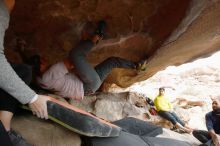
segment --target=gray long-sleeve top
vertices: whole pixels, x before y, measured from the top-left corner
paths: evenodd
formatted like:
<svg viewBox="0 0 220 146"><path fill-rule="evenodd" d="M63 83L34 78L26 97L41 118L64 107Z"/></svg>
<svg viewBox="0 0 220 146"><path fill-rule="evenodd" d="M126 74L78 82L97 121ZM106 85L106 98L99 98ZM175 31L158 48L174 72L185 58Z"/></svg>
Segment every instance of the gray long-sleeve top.
<svg viewBox="0 0 220 146"><path fill-rule="evenodd" d="M9 21L9 14L7 9L5 5L3 0L0 0L0 88L2 89L11 95L23 104L29 103L34 97L36 94L33 90L28 87L18 76L12 68L8 62L4 54L4 45L3 47L5 31L8 27Z"/></svg>

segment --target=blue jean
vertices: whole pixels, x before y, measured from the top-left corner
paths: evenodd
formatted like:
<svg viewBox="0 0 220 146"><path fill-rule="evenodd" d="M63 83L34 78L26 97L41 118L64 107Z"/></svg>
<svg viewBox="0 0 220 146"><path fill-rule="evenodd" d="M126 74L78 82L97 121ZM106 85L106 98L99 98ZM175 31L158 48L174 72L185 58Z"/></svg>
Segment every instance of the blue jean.
<svg viewBox="0 0 220 146"><path fill-rule="evenodd" d="M108 58L96 66L95 67L95 68L87 61L86 56L92 48L93 47L93 43L91 41L87 40L88 41L81 41L76 47L71 50L70 55L69 57L74 66L76 73L76 74L80 79L83 82L85 94L94 93L96 92L101 85L104 80L109 74L112 70L114 68L135 68L135 63L131 61L127 60L117 57L112 57Z"/></svg>
<svg viewBox="0 0 220 146"><path fill-rule="evenodd" d="M160 111L159 110L158 114L165 119L169 121L174 125L176 125L176 123L178 123L182 125L183 126L185 126L185 124L174 112Z"/></svg>

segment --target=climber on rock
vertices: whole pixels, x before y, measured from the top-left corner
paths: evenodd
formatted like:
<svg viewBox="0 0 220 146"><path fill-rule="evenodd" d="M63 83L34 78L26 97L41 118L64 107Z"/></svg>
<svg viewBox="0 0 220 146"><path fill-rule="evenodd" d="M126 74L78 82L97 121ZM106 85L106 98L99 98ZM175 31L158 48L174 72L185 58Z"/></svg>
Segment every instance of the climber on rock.
<svg viewBox="0 0 220 146"><path fill-rule="evenodd" d="M147 65L145 61L135 62L118 57L110 57L94 67L87 61L86 57L92 48L96 45L103 39L106 26L106 22L102 20L98 22L97 27L91 22L86 23L82 32L82 38L80 42L70 51L69 57L64 60L53 65L45 72L38 78L38 82L43 89L53 90L57 93L63 97L66 97L81 100L84 95L89 95L95 93L109 74L114 68L121 68L134 69L143 68Z"/></svg>

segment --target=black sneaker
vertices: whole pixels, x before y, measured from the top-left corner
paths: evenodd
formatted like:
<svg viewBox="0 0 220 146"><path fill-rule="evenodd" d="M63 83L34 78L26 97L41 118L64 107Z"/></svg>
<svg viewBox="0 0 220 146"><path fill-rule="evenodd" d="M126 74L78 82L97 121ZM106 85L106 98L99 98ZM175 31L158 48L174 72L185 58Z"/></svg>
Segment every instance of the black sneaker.
<svg viewBox="0 0 220 146"><path fill-rule="evenodd" d="M12 130L8 132L8 134L13 145L14 146L34 146L30 144L29 144L23 139L21 135Z"/></svg>

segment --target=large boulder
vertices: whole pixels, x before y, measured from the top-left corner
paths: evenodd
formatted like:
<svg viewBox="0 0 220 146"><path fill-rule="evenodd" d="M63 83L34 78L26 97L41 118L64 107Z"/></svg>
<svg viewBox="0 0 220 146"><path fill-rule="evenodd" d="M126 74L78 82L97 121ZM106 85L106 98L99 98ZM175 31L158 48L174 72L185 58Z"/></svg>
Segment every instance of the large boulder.
<svg viewBox="0 0 220 146"><path fill-rule="evenodd" d="M91 21L96 22L101 19L105 19L108 23L107 34L104 40L99 45L98 44L88 56L88 60L94 65L111 56L117 56L136 61L143 59L148 59L148 67L147 71L139 73L133 70L128 70L118 69L114 70L108 78L105 83L114 83L122 87L126 87L136 82L145 80L154 74L170 65L178 65L209 54L219 50L219 31L220 27L219 22L220 8L220 4L219 0L170 0L162 1L142 0L138 1L134 0L113 0L109 1L87 0L82 1L78 0L73 1L71 0L18 0L16 4L14 11L12 12L10 26L6 34L5 45L7 49L8 58L13 61L17 61L19 57L11 51L15 46L16 38L22 38L26 40L28 45L28 49L32 50L35 49L48 59L51 64L67 56L70 49L74 47L79 40L82 28L87 21Z"/></svg>
<svg viewBox="0 0 220 146"><path fill-rule="evenodd" d="M49 121L39 119L33 116L29 113L30 114L19 115L14 118L13 117L12 126L13 130L20 133L28 142L36 146L79 146L81 145L81 141L79 135L63 127L48 120Z"/></svg>

